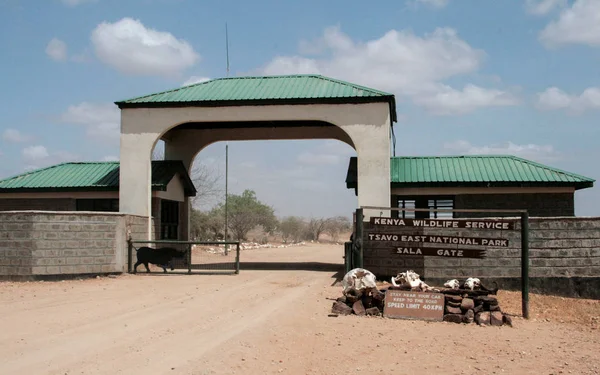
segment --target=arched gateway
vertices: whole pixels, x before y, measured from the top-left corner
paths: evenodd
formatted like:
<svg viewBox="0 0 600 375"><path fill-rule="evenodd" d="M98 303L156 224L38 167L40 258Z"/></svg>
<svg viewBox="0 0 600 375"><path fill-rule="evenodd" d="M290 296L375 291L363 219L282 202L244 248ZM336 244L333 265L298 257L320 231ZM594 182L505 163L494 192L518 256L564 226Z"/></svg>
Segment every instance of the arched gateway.
<svg viewBox="0 0 600 375"><path fill-rule="evenodd" d="M277 76L220 78L189 86L127 100L116 102L121 111L119 212L149 217L148 235L151 236L151 153L157 141L161 139L165 141L165 159L180 160L189 169L194 158L203 148L218 141L243 140L337 139L350 145L356 150L358 158L357 175L359 206L390 206L390 136L392 123L396 121L395 95L318 75ZM182 221L188 223L189 202L186 196Z"/></svg>

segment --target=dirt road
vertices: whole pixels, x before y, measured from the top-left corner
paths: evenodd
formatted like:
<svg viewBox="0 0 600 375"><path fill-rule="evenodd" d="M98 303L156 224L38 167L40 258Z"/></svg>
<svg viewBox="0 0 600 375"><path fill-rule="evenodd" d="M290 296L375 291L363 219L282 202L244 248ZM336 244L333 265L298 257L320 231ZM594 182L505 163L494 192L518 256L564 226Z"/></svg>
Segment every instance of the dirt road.
<svg viewBox="0 0 600 375"><path fill-rule="evenodd" d="M587 326L515 320L515 328L499 328L355 317L327 317L333 298L339 296L341 287L334 286L336 265L342 262L342 247L316 245L296 248L249 250L242 253L242 260L249 262L272 261L294 261L294 265L283 271L245 270L238 276L134 275L78 281L19 283L0 283L0 374L346 374L350 373L391 374L417 373L486 374L597 374L600 370L600 332ZM322 271L302 270L315 261Z"/></svg>

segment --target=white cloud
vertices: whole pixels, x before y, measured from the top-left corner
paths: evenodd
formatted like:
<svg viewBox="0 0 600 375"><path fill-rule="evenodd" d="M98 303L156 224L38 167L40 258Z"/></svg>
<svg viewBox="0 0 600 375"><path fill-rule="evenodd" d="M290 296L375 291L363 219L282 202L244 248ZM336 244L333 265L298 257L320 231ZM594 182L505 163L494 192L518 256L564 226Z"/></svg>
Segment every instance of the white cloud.
<svg viewBox="0 0 600 375"><path fill-rule="evenodd" d="M575 0L572 6L562 11L558 19L548 24L541 32L539 36L542 43L548 47L557 46L567 44L582 44L592 46L600 46L600 1L596 0Z"/></svg>
<svg viewBox="0 0 600 375"><path fill-rule="evenodd" d="M526 0L525 4L527 12L534 15L545 15L553 11L554 9L567 7L565 6L569 5L567 0Z"/></svg>
<svg viewBox="0 0 600 375"><path fill-rule="evenodd" d="M17 143L27 142L31 140L32 137L28 135L22 133L18 130L14 129L6 129L3 134L2 136L3 138L6 142Z"/></svg>
<svg viewBox="0 0 600 375"><path fill-rule="evenodd" d="M86 126L87 130L87 135L92 138L101 140L116 144L120 136L120 113L118 108L113 104L98 104L83 102L77 105L69 106L65 113L60 116L60 121L65 123Z"/></svg>
<svg viewBox="0 0 600 375"><path fill-rule="evenodd" d="M39 145L35 146L31 146L27 147L22 150L22 154L26 161L30 162L34 162L48 158L49 154L45 146Z"/></svg>
<svg viewBox="0 0 600 375"><path fill-rule="evenodd" d="M59 61L62 62L66 61L67 57L67 46L65 42L61 40L56 38L52 38L48 44L45 51L48 56L55 61Z"/></svg>
<svg viewBox="0 0 600 375"><path fill-rule="evenodd" d="M416 0L417 4L418 3L424 4L431 7L435 9L439 9L443 8L448 5L449 1L450 0Z"/></svg>
<svg viewBox="0 0 600 375"><path fill-rule="evenodd" d="M205 82L211 79L208 77L194 76L192 76L186 80L182 85L182 86L186 86L204 82Z"/></svg>
<svg viewBox="0 0 600 375"><path fill-rule="evenodd" d="M65 151L61 151L49 152L45 146L41 145L36 145L27 147L22 150L22 154L25 165L25 170L30 170L49 166L60 163L80 160L79 156Z"/></svg>
<svg viewBox="0 0 600 375"><path fill-rule="evenodd" d="M559 155L554 149L552 145L524 144L520 145L509 141L504 143L498 144L479 146L474 145L464 139L453 142L443 144L444 149L457 154L476 155L510 155L522 157L526 159L542 162L552 161L559 159Z"/></svg>
<svg viewBox="0 0 600 375"><path fill-rule="evenodd" d="M415 102L427 108L433 113L439 115L459 115L472 112L479 108L498 106L511 106L519 104L518 98L514 95L505 91L481 88L481 87L470 84L464 87L463 90L457 90L445 85L440 85L439 91L433 95L429 96L423 96L415 98Z"/></svg>
<svg viewBox="0 0 600 375"><path fill-rule="evenodd" d="M476 49L460 38L455 30L448 28L438 28L433 33L420 37L409 31L390 30L380 38L364 42L355 42L335 26L325 30L324 35L318 40L311 42L300 42L300 53L318 55L315 59L302 56L278 56L261 68L261 73L271 75L275 74L316 73L338 78L379 89L410 97L417 103L425 106L434 113L466 113L485 106L504 105L514 105L517 101L507 92L468 85L461 93L441 83L447 79L476 72L486 56L484 51ZM447 96L452 96L452 100L444 100Z"/></svg>
<svg viewBox="0 0 600 375"><path fill-rule="evenodd" d="M130 18L124 18L114 23L104 22L98 25L92 32L91 39L97 57L104 63L125 74L138 75L152 75L169 77L178 76L186 69L194 65L201 58L189 43L174 36L170 33L147 28L138 20Z"/></svg>
<svg viewBox="0 0 600 375"><path fill-rule="evenodd" d="M600 87L591 87L586 89L579 95L570 95L556 87L552 87L537 95L538 99L536 105L539 110L557 110L562 109L567 110L572 113L578 114L588 110L600 109Z"/></svg>
<svg viewBox="0 0 600 375"><path fill-rule="evenodd" d="M98 1L99 0L61 0L63 4L73 7L79 5L86 3L90 3Z"/></svg>

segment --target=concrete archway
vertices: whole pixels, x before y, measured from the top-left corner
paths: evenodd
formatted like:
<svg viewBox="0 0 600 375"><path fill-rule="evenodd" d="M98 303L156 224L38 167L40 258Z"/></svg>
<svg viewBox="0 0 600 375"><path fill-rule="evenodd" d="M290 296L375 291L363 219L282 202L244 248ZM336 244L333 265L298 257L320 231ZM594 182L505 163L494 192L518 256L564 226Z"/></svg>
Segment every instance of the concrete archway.
<svg viewBox="0 0 600 375"><path fill-rule="evenodd" d="M117 103L121 109L121 123L120 186L119 199L121 212L149 217L148 234L151 235L150 161L153 148L159 139L165 140L165 157L171 160L182 160L188 169L194 157L201 149L214 142L230 140L307 139L337 139L351 145L357 152L358 160L359 206L377 206L388 207L390 202L390 134L392 123L396 119L394 95L319 76L282 76L278 77L248 77L221 79ZM255 90L249 100L247 91L250 83ZM305 90L298 93L298 83L304 84ZM236 84L245 91L241 93L236 90ZM265 86L269 86L270 97L265 92Z"/></svg>

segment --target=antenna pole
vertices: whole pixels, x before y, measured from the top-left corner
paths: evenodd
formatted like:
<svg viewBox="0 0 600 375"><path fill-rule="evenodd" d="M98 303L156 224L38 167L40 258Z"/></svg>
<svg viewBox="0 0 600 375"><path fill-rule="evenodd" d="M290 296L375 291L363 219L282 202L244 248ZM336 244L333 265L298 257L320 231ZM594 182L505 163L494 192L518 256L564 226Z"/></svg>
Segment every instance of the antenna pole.
<svg viewBox="0 0 600 375"><path fill-rule="evenodd" d="M225 179L225 241L228 242L228 142L226 143L225 154L226 172ZM229 78L229 55L228 28L226 22L225 26L226 36L226 74ZM225 254L229 253L228 252L228 245L225 245Z"/></svg>
<svg viewBox="0 0 600 375"><path fill-rule="evenodd" d="M227 243L228 239L228 142L225 149L226 153L226 159L225 161L226 165L225 186L225 237L224 239ZM225 245L225 254L229 253L228 252L228 245Z"/></svg>
<svg viewBox="0 0 600 375"><path fill-rule="evenodd" d="M229 77L229 73L230 69L229 64L229 49L228 34L228 30L227 23L225 24L226 38L226 76Z"/></svg>

